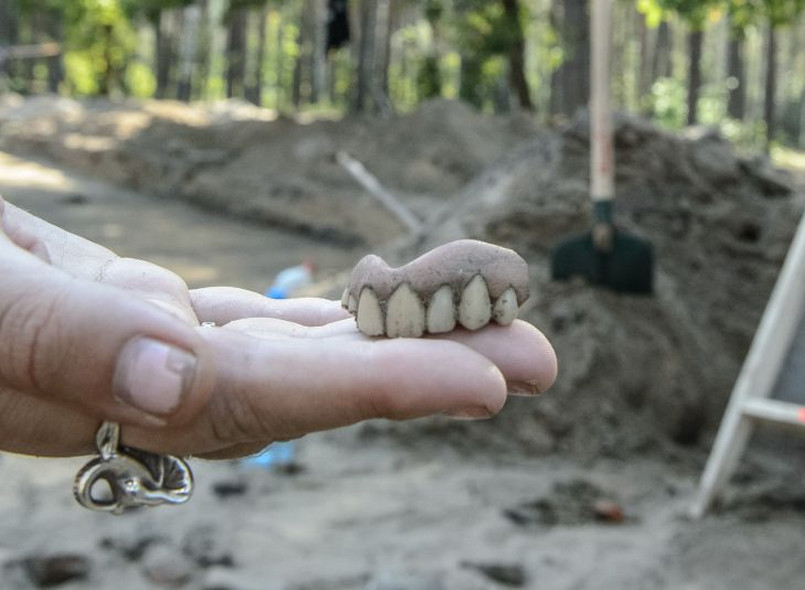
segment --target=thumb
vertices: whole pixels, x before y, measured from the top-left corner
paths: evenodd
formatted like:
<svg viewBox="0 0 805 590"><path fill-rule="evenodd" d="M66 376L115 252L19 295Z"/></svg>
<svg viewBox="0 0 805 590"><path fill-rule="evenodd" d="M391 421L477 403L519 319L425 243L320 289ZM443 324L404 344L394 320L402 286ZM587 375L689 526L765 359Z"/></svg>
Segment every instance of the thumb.
<svg viewBox="0 0 805 590"><path fill-rule="evenodd" d="M185 422L196 413L209 397L214 382L214 362L210 348L193 327L146 301L117 288L71 277L14 245L0 232L0 360L0 386L70 406L98 418L145 426Z"/></svg>

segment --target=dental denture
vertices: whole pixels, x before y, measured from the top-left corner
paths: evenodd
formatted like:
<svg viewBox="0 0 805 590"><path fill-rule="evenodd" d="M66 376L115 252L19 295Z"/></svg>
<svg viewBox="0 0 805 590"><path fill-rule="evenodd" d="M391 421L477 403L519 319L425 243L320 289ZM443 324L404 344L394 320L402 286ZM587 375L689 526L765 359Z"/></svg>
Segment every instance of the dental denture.
<svg viewBox="0 0 805 590"><path fill-rule="evenodd" d="M356 317L358 329L367 336L419 337L426 333L446 333L460 325L469 330L478 330L492 321L504 326L511 324L528 296L528 265L514 250L475 240L460 240L439 246L400 268L392 268L381 258L375 255L367 255L355 267L341 301L343 307Z"/></svg>

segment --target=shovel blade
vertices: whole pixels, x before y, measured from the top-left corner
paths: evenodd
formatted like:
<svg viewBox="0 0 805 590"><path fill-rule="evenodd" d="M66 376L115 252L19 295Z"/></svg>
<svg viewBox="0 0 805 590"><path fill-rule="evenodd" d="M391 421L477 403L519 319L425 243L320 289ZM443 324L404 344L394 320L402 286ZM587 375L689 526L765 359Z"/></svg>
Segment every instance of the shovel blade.
<svg viewBox="0 0 805 590"><path fill-rule="evenodd" d="M580 276L592 284L607 287L617 292L639 294L651 294L653 290L653 249L650 242L616 231L611 251L607 253L598 252L594 245L591 233L582 234L565 239L554 250L552 256L552 276L554 280L565 280Z"/></svg>

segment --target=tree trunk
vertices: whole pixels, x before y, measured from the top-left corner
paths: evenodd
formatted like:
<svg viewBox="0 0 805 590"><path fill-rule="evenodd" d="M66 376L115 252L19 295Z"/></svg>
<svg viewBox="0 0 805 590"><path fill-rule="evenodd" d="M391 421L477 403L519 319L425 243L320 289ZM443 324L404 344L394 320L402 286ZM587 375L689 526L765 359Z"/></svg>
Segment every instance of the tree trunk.
<svg viewBox="0 0 805 590"><path fill-rule="evenodd" d="M638 56L639 64L639 70L638 81L636 87L636 103L640 112L646 115L651 115L647 106L651 103L645 98L650 94L652 82L651 75L651 67L653 62L649 47L648 29L644 15L637 13L637 29L639 40L640 55Z"/></svg>
<svg viewBox="0 0 805 590"><path fill-rule="evenodd" d="M170 10L160 10L155 25L156 93L156 97L161 99L167 97L171 79L174 49L173 51L174 37L172 27L172 14Z"/></svg>
<svg viewBox="0 0 805 590"><path fill-rule="evenodd" d="M197 6L189 6L178 11L178 24L177 22L179 44L178 53L178 78L176 92L176 99L187 102L191 99L192 91L194 63L194 57L197 40L199 15Z"/></svg>
<svg viewBox="0 0 805 590"><path fill-rule="evenodd" d="M799 150L805 149L805 87L803 87L800 98L799 111L799 129L798 144L797 146Z"/></svg>
<svg viewBox="0 0 805 590"><path fill-rule="evenodd" d="M550 91L548 108L551 115L556 115L560 113L562 109L562 64L550 71ZM562 11L561 0L552 0L550 5L549 18L550 29L554 31L559 31L561 26L562 18Z"/></svg>
<svg viewBox="0 0 805 590"><path fill-rule="evenodd" d="M326 0L313 0L314 21L312 63L311 95L310 98L311 102L315 104L319 103L326 91L326 40L327 24L326 20L327 12Z"/></svg>
<svg viewBox="0 0 805 590"><path fill-rule="evenodd" d="M743 120L745 115L746 91L745 71L743 55L743 40L736 31L728 37L727 56L727 77L728 99L727 112L730 118L739 120Z"/></svg>
<svg viewBox="0 0 805 590"><path fill-rule="evenodd" d="M227 45L226 51L227 55L226 90L227 98L238 97L244 97L246 66L246 35L248 19L247 9L243 8L231 9L229 15Z"/></svg>
<svg viewBox="0 0 805 590"><path fill-rule="evenodd" d="M10 0L0 0L0 45L17 45L19 36L19 17L18 13L12 5ZM0 74L5 74L13 85L13 79L14 69L10 60L6 60L0 59Z"/></svg>
<svg viewBox="0 0 805 590"><path fill-rule="evenodd" d="M512 38L509 42L509 74L511 88L515 91L520 107L529 111L534 111L529 85L525 73L525 41L520 18L520 8L518 0L502 0Z"/></svg>
<svg viewBox="0 0 805 590"><path fill-rule="evenodd" d="M353 110L357 112L365 112L370 110L372 104L371 97L371 80L373 67L373 59L375 48L376 16L376 4L374 0L360 0L360 37L358 49L357 70L357 80L353 104Z"/></svg>
<svg viewBox="0 0 805 590"><path fill-rule="evenodd" d="M481 93L482 69L482 63L474 53L472 54L462 55L460 66L460 80L459 95L462 100L480 109L483 105L483 97Z"/></svg>
<svg viewBox="0 0 805 590"><path fill-rule="evenodd" d="M589 87L590 68L589 63L589 20L585 0L564 0L564 11L562 28L566 57L565 61L562 66L562 92L561 111L566 115L571 116L580 108L586 108L590 94Z"/></svg>
<svg viewBox="0 0 805 590"><path fill-rule="evenodd" d="M302 79L302 74L304 59L304 50L305 46L304 31L304 23L301 25L297 37L298 54L294 64L292 83L292 104L297 112L300 108L302 99L301 95Z"/></svg>
<svg viewBox="0 0 805 590"><path fill-rule="evenodd" d="M688 67L688 84L687 107L687 125L695 125L698 123L698 101L700 92L701 80L701 57L704 34L702 30L692 30L688 35L689 62Z"/></svg>
<svg viewBox="0 0 805 590"><path fill-rule="evenodd" d="M100 74L98 90L99 95L104 96L109 96L111 92L113 76L112 59L112 40L113 28L110 24L103 27L103 68Z"/></svg>
<svg viewBox="0 0 805 590"><path fill-rule="evenodd" d="M777 48L776 29L772 22L769 22L767 26L766 65L765 90L764 93L764 120L766 128L766 145L767 151L775 134L775 126L776 74L776 58Z"/></svg>
<svg viewBox="0 0 805 590"><path fill-rule="evenodd" d="M266 32L269 9L267 4L260 9L257 21L258 31L258 41L254 63L253 80L253 84L248 90L246 96L247 100L258 106L262 105L263 98L264 76L264 67L266 56L267 39Z"/></svg>
<svg viewBox="0 0 805 590"><path fill-rule="evenodd" d="M283 107L284 95L284 71L285 65L284 42L284 29L281 17L277 25L275 52L275 69L276 71L274 92L275 96L275 102L274 109L279 110Z"/></svg>
<svg viewBox="0 0 805 590"><path fill-rule="evenodd" d="M63 47L62 51L57 55L47 58L48 80L48 91L52 93L58 93L60 85L64 78L63 53ZM45 24L46 33L51 41L62 44L64 40L63 29L63 15L57 11L52 10L47 13ZM0 14L0 19L2 19L2 14Z"/></svg>
<svg viewBox="0 0 805 590"><path fill-rule="evenodd" d="M672 62L671 58L672 52L672 37L669 23L666 21L662 21L657 30L655 46L652 60L651 77L651 85L660 77L670 77L672 74Z"/></svg>
<svg viewBox="0 0 805 590"><path fill-rule="evenodd" d="M393 0L385 0L386 5L385 10L385 22L383 28L383 58L379 68L379 81L378 85L383 95L387 101L390 94L390 85L389 74L392 58L392 45L391 41L395 28L396 15L395 10L395 4Z"/></svg>
<svg viewBox="0 0 805 590"><path fill-rule="evenodd" d="M213 43L214 34L210 22L210 18L208 0L197 0L199 8L199 34L195 57L196 65L196 80L194 97L203 100L207 98L207 89L210 67L210 49Z"/></svg>

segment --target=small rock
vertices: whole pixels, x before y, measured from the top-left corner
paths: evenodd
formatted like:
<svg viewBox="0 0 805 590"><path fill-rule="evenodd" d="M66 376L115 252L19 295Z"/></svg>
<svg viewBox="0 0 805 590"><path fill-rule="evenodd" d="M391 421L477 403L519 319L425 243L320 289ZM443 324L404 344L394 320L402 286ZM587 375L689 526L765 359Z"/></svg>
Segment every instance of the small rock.
<svg viewBox="0 0 805 590"><path fill-rule="evenodd" d="M210 525L200 525L190 530L185 536L182 545L182 550L186 556L201 567L209 567L213 566L234 567L234 558L229 548L224 546L219 533Z"/></svg>
<svg viewBox="0 0 805 590"><path fill-rule="evenodd" d="M103 538L99 544L101 548L116 552L128 560L133 561L139 560L150 546L156 543L162 542L166 542L166 538L156 535L152 535L132 540L124 538L108 537Z"/></svg>
<svg viewBox="0 0 805 590"><path fill-rule="evenodd" d="M624 519L624 514L622 509L619 504L611 500L605 499L599 499L594 502L593 509L596 519L600 521L615 524L623 523Z"/></svg>
<svg viewBox="0 0 805 590"><path fill-rule="evenodd" d="M73 193L62 198L61 202L68 205L84 205L89 202L89 198L83 194L77 193Z"/></svg>
<svg viewBox="0 0 805 590"><path fill-rule="evenodd" d="M194 565L178 548L164 543L153 545L147 549L142 559L143 571L147 578L155 584L165 586L180 586L188 582L193 576Z"/></svg>
<svg viewBox="0 0 805 590"><path fill-rule="evenodd" d="M479 572L489 579L504 585L514 587L521 587L526 583L527 579L526 571L522 565L514 563L478 563L465 561L461 563L462 567L475 570Z"/></svg>
<svg viewBox="0 0 805 590"><path fill-rule="evenodd" d="M213 493L219 498L224 499L234 496L240 496L245 494L248 488L246 481L234 480L229 480L227 481L220 481L213 484L212 489Z"/></svg>
<svg viewBox="0 0 805 590"><path fill-rule="evenodd" d="M39 588L47 588L57 586L70 581L86 579L89 575L91 567L90 561L87 557L77 554L57 554L46 556L31 556L24 558L20 561L30 580Z"/></svg>

